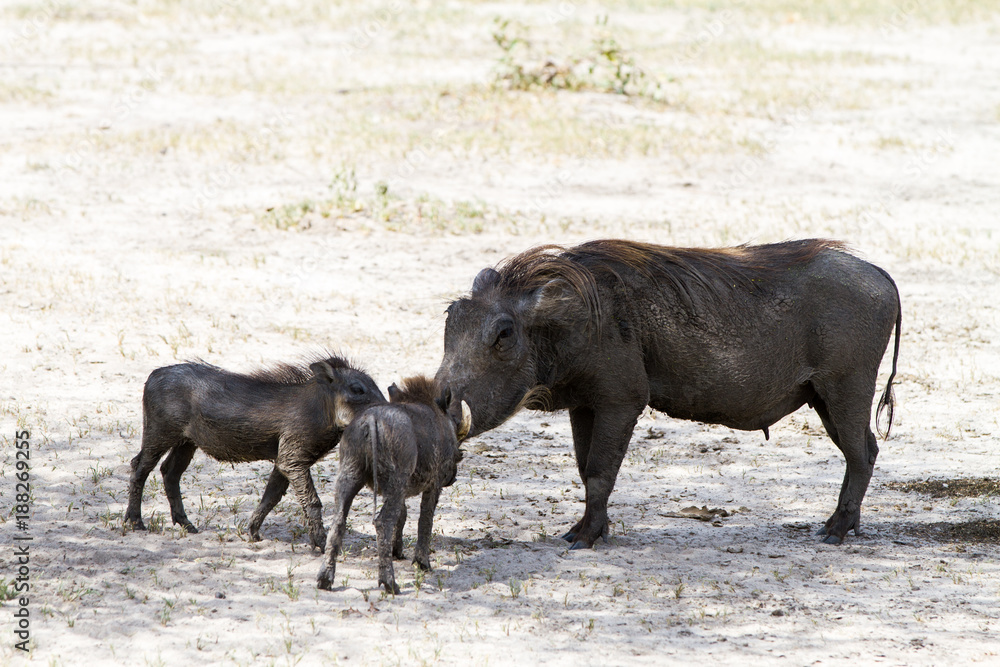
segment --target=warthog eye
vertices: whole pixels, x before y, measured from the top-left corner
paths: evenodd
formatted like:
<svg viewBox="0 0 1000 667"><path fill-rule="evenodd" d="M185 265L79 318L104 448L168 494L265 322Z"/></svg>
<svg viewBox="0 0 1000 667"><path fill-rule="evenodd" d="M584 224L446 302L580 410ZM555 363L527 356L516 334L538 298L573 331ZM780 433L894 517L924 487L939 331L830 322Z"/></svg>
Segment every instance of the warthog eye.
<svg viewBox="0 0 1000 667"><path fill-rule="evenodd" d="M498 332L494 344L497 348L502 349L508 345L510 341L509 339L513 336L514 332L512 325L507 324L502 326Z"/></svg>
<svg viewBox="0 0 1000 667"><path fill-rule="evenodd" d="M365 395L366 391L365 387L360 383L354 382L349 385L349 389L353 395Z"/></svg>

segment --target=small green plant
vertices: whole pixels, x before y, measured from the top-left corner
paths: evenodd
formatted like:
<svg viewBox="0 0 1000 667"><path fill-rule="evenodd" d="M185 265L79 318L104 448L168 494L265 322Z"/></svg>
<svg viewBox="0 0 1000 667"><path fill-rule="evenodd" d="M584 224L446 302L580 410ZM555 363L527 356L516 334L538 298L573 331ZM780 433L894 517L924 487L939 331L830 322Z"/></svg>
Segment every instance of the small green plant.
<svg viewBox="0 0 1000 667"><path fill-rule="evenodd" d="M87 468L91 480L94 484L98 484L102 478L111 476L113 472L110 468L94 465Z"/></svg>
<svg viewBox="0 0 1000 667"><path fill-rule="evenodd" d="M282 230L296 229L300 227L305 217L316 209L316 204L310 200L304 200L299 202L275 207L267 208L262 221L267 225Z"/></svg>
<svg viewBox="0 0 1000 667"><path fill-rule="evenodd" d="M494 83L494 87L515 90L543 89L597 92L644 98L659 102L665 101L661 84L639 67L635 60L609 32L607 26L607 15L596 20L597 33L592 39L590 48L587 52L560 59L547 58L536 59L532 65L531 42L525 35L526 27L498 17L491 37L502 52L497 62Z"/></svg>
<svg viewBox="0 0 1000 667"><path fill-rule="evenodd" d="M479 573L484 576L487 583L491 583L495 575L497 569L497 565L493 565L488 568L480 568Z"/></svg>
<svg viewBox="0 0 1000 667"><path fill-rule="evenodd" d="M358 184L354 167L348 167L345 165L335 172L329 187L333 194L333 201L337 208L343 210L356 210L357 194L357 188Z"/></svg>
<svg viewBox="0 0 1000 667"><path fill-rule="evenodd" d="M162 534L165 527L165 518L164 513L153 511L147 523L147 530L151 533Z"/></svg>
<svg viewBox="0 0 1000 667"><path fill-rule="evenodd" d="M13 586L7 583L5 579L0 579L0 601L7 601L19 597Z"/></svg>
<svg viewBox="0 0 1000 667"><path fill-rule="evenodd" d="M280 590L286 594L291 601L298 601L300 594L300 588L295 585L291 566L289 566L287 570L287 582L281 586Z"/></svg>
<svg viewBox="0 0 1000 667"><path fill-rule="evenodd" d="M74 582L68 586L60 585L57 591L58 595L63 598L66 602L71 602L80 600L84 596L95 592L94 590L84 585Z"/></svg>
<svg viewBox="0 0 1000 667"><path fill-rule="evenodd" d="M516 578L512 577L509 581L509 587L512 600L513 599L517 599L522 591L522 582Z"/></svg>
<svg viewBox="0 0 1000 667"><path fill-rule="evenodd" d="M157 615L161 625L165 626L169 623L174 606L176 602L163 598L164 606Z"/></svg>

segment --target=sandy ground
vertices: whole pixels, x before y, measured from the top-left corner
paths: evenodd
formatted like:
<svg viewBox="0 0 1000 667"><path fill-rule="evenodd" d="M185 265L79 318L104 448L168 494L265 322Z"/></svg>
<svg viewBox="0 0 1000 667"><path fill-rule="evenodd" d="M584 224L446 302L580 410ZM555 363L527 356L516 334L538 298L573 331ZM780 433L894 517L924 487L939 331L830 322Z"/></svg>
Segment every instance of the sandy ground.
<svg viewBox="0 0 1000 667"><path fill-rule="evenodd" d="M959 481L1000 478L1000 14L995 3L878 2L844 11L838 3L685 4L680 8L570 3L337 6L321 3L151 2L35 3L0 8L0 373L2 554L1 662L53 664L691 664L1000 664L1000 511L986 481L967 493ZM468 443L458 482L443 495L436 518L432 572L423 577L397 562L402 594L392 599L376 590L370 493L358 497L334 592L315 590L319 556L309 550L299 506L288 496L263 525L263 542L249 544L245 526L271 466L220 464L199 453L181 483L189 514L202 532L191 536L171 527L159 475L151 475L144 503L148 534L121 529L129 462L140 446L142 384L152 369L192 357L237 370L337 349L368 369L381 385L438 367L445 309L482 268L538 243L614 236L678 245L722 245L818 236L839 238L895 276L903 298L903 337L894 432L883 447L862 513L864 533L830 547L811 535L832 510L845 465L814 414L802 409L772 428L770 437L644 414L612 496L613 536L594 550L570 552L558 538L583 510L566 414L526 413ZM30 536L30 654L15 649L16 537ZM16 522L16 432L30 430L30 520ZM643 71L618 95L593 43L603 38ZM574 91L539 85L516 89L548 60L579 73ZM327 502L337 467L333 455L313 469ZM714 523L674 516L690 506L726 509ZM940 498L911 488L928 479L950 484ZM527 39L504 56L491 33Z"/></svg>

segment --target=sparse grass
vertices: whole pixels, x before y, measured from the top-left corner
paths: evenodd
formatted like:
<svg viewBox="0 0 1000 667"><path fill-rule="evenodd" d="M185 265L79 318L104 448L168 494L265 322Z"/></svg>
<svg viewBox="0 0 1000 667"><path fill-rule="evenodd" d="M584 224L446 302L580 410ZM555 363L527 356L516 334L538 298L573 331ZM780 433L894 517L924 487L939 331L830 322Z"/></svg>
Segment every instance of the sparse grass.
<svg viewBox="0 0 1000 667"><path fill-rule="evenodd" d="M809 2L805 0L764 0L750 3L739 3L735 10L743 21L765 21L783 24L806 22L822 25L829 25L897 28L917 27L942 22L958 23L975 21L996 13L998 7L995 0L975 0L957 3L946 0L924 0L912 3L901 3L896 0L875 0L871 2L828 0ZM718 13L720 5L712 0L673 0L663 3L652 0L617 0L603 5L611 9L624 6L650 10L656 8L697 9Z"/></svg>
<svg viewBox="0 0 1000 667"><path fill-rule="evenodd" d="M511 228L517 226L518 222L515 216L482 202L461 200L448 202L423 194L411 199L400 199L391 191L388 182L377 182L369 195L358 195L352 169L350 186L345 188L342 180L335 179L331 187L334 196L320 200L307 200L266 209L257 219L262 226L286 230L302 231L315 227L348 229L365 228L407 233L430 233L477 234L489 227L495 229L499 226Z"/></svg>

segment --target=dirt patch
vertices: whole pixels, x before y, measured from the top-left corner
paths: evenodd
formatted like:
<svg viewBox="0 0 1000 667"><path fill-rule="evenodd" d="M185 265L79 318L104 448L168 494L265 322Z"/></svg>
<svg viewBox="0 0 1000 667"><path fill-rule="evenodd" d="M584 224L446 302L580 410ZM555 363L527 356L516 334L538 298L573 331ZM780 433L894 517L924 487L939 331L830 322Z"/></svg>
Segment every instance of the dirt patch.
<svg viewBox="0 0 1000 667"><path fill-rule="evenodd" d="M932 524L912 525L901 527L901 531L909 536L933 540L940 543L1000 544L1000 520L994 519L982 519L959 523L937 522Z"/></svg>
<svg viewBox="0 0 1000 667"><path fill-rule="evenodd" d="M986 477L976 478L935 479L913 482L890 482L886 484L888 488L909 493L918 493L927 494L935 498L955 498L993 496L1000 495L1000 480Z"/></svg>

